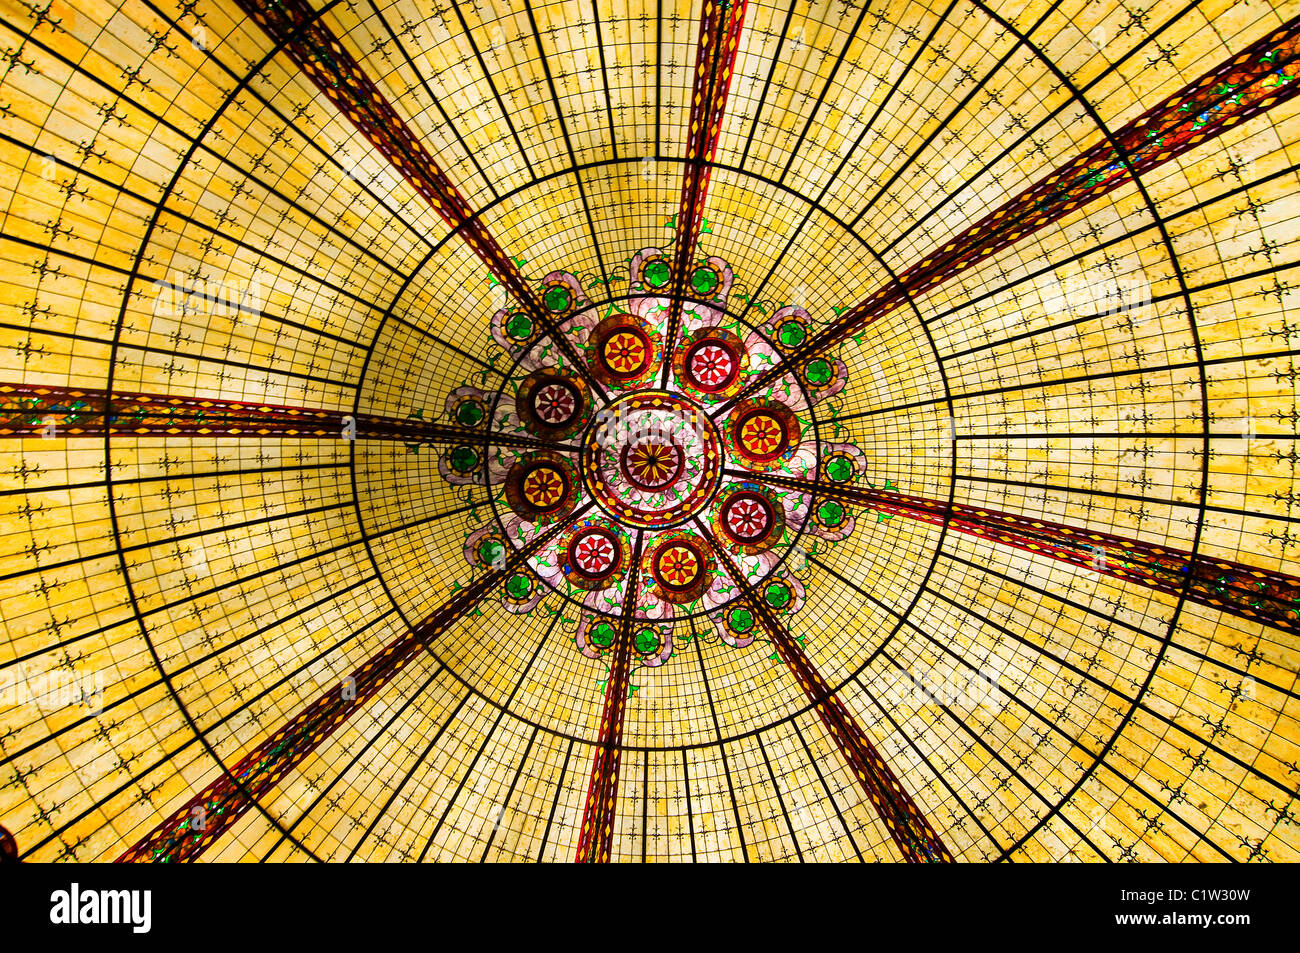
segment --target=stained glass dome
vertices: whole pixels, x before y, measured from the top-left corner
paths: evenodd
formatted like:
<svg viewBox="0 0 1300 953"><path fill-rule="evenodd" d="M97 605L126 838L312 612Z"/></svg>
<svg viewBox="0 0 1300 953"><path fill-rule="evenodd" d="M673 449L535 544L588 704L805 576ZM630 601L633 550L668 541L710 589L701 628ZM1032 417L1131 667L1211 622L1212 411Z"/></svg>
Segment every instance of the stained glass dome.
<svg viewBox="0 0 1300 953"><path fill-rule="evenodd" d="M33 0L0 10L4 297L0 301L0 856L33 861L1292 861L1300 858L1299 604L1295 289L1300 2L1214 5L1118 2L578 2Z"/></svg>

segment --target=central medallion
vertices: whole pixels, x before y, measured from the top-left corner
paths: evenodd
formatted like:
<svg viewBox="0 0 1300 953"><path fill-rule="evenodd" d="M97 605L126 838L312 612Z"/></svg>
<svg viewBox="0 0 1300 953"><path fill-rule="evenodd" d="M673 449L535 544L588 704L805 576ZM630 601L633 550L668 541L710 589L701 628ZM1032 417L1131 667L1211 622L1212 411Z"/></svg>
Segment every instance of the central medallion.
<svg viewBox="0 0 1300 953"><path fill-rule="evenodd" d="M680 476L685 464L684 453L678 444L669 440L647 440L641 443L624 445L622 452L622 466L625 476L643 490L660 490L674 483Z"/></svg>
<svg viewBox="0 0 1300 953"><path fill-rule="evenodd" d="M718 485L721 467L721 440L717 429L699 405L681 396L659 391L640 391L616 399L597 415L583 438L582 477L593 498L608 515L627 524L644 528L661 528L676 525L701 510L712 497Z"/></svg>
<svg viewBox="0 0 1300 953"><path fill-rule="evenodd" d="M487 585L500 581L504 611L527 614L540 606L573 624L572 640L584 657L612 662L628 646L646 668L666 664L681 645L702 639L741 649L770 635L772 627L804 606L804 554L822 553L851 535L856 519L838 489L864 475L866 455L853 444L834 441L818 425L817 406L842 392L849 374L843 361L809 346L817 333L811 316L798 305L782 305L757 325L729 315L726 298L735 278L726 262L710 255L684 276L694 297L673 321L674 262L662 249L645 248L629 261L626 298L603 299L615 275L588 280L566 270L533 277L549 320L505 305L490 318L491 339L501 348L483 366L504 378L495 394L464 380L446 397L445 414L458 430L438 458L438 471L450 485L487 488L492 520L466 535L464 557ZM588 297L583 287L605 286L599 301ZM466 494L471 515L482 508Z"/></svg>

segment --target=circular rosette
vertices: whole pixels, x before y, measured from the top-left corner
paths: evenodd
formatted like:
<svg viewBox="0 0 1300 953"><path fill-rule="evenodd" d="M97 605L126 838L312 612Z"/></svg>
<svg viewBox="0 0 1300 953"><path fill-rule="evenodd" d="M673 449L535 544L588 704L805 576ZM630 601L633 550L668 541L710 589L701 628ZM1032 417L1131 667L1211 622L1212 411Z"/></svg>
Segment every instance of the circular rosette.
<svg viewBox="0 0 1300 953"><path fill-rule="evenodd" d="M493 339L514 358L519 359L542 335L543 329L535 318L520 306L516 305L496 312L490 322L490 329Z"/></svg>
<svg viewBox="0 0 1300 953"><path fill-rule="evenodd" d="M811 513L810 531L816 535L828 540L835 541L846 538L851 533L854 523L854 518L844 504L832 499L819 500Z"/></svg>
<svg viewBox="0 0 1300 953"><path fill-rule="evenodd" d="M613 646L618 637L618 620L602 616L594 616L584 613L579 622L575 636L575 640L580 652L590 658L598 658Z"/></svg>
<svg viewBox="0 0 1300 953"><path fill-rule="evenodd" d="M768 490L753 484L732 485L722 493L713 513L713 526L716 537L740 552L752 555L770 550L783 536L785 524L784 509Z"/></svg>
<svg viewBox="0 0 1300 953"><path fill-rule="evenodd" d="M642 490L656 491L664 489L677 481L685 468L686 454L682 443L669 437L624 445L620 453L620 463L625 479Z"/></svg>
<svg viewBox="0 0 1300 953"><path fill-rule="evenodd" d="M489 570L500 570L506 567L511 550L503 534L495 526L482 527L467 538L464 548L464 556L471 566Z"/></svg>
<svg viewBox="0 0 1300 953"><path fill-rule="evenodd" d="M485 471L487 456L483 445L466 443L454 446L444 451L438 458L439 472L448 483L455 485L477 484L481 485L487 482Z"/></svg>
<svg viewBox="0 0 1300 953"><path fill-rule="evenodd" d="M704 328L693 332L685 337L674 356L674 374L679 387L696 393L709 400L724 399L733 395L742 387L749 361L746 349L737 336L719 328Z"/></svg>
<svg viewBox="0 0 1300 953"><path fill-rule="evenodd" d="M658 365L659 335L633 315L614 315L600 322L589 334L587 343L593 375L606 386L625 388L640 386L653 377Z"/></svg>
<svg viewBox="0 0 1300 953"><path fill-rule="evenodd" d="M609 588L625 575L630 562L630 546L626 534L610 523L600 520L585 520L577 525L563 537L558 548L563 573L570 584L579 589L598 590Z"/></svg>
<svg viewBox="0 0 1300 953"><path fill-rule="evenodd" d="M811 320L809 314L803 308L796 306L788 306L779 310L763 329L769 333L773 344L777 350L783 354L793 353L808 342L812 335Z"/></svg>
<svg viewBox="0 0 1300 953"><path fill-rule="evenodd" d="M657 249L646 249L633 261L632 282L632 290L665 295L670 294L672 278L672 264L664 254Z"/></svg>
<svg viewBox="0 0 1300 953"><path fill-rule="evenodd" d="M771 611L777 614L793 613L799 610L804 600L804 588L797 578L789 574L772 577L757 588L757 594Z"/></svg>
<svg viewBox="0 0 1300 953"><path fill-rule="evenodd" d="M633 650L640 656L641 663L648 667L657 667L665 663L672 653L671 623L649 619L637 619L631 633Z"/></svg>
<svg viewBox="0 0 1300 953"><path fill-rule="evenodd" d="M720 259L711 256L709 259L699 262L692 268L686 278L686 296L705 302L718 302L731 284L726 264Z"/></svg>
<svg viewBox="0 0 1300 953"><path fill-rule="evenodd" d="M520 384L516 393L516 413L528 432L544 439L564 439L578 432L590 421L592 404L586 383L576 376L552 366L532 372Z"/></svg>
<svg viewBox="0 0 1300 953"><path fill-rule="evenodd" d="M761 632L761 624L750 607L741 602L735 602L718 613L715 617L715 625L725 643L734 647L742 648L752 644Z"/></svg>
<svg viewBox="0 0 1300 953"><path fill-rule="evenodd" d="M570 273L557 271L546 274L537 291L542 305L551 320L558 325L577 309L587 304L580 281Z"/></svg>
<svg viewBox="0 0 1300 953"><path fill-rule="evenodd" d="M649 575L651 591L663 601L678 605L695 602L712 584L713 568L706 543L694 534L683 531L664 536L655 543L648 555L646 569Z"/></svg>
<svg viewBox="0 0 1300 953"><path fill-rule="evenodd" d="M839 393L845 386L848 374L846 365L838 359L820 355L816 355L798 365L797 372L800 382L807 393L811 403L816 404Z"/></svg>
<svg viewBox="0 0 1300 953"><path fill-rule="evenodd" d="M489 397L476 388L465 386L452 391L446 402L447 415L457 424L467 428L479 428L488 420L490 414Z"/></svg>
<svg viewBox="0 0 1300 953"><path fill-rule="evenodd" d="M644 391L623 396L599 413L583 439L582 473L587 489L604 512L621 524L655 529L673 526L704 508L716 490L722 464L721 442L715 427L700 406L678 396L655 391Z"/></svg>
<svg viewBox="0 0 1300 953"><path fill-rule="evenodd" d="M773 400L759 400L740 403L729 415L726 436L729 447L741 462L752 469L767 470L779 468L794 455L801 438L801 430L795 414L785 405Z"/></svg>
<svg viewBox="0 0 1300 953"><path fill-rule="evenodd" d="M525 613L531 611L541 600L544 594L543 588L532 574L522 570L512 574L505 580L502 590L502 600L504 608L508 611L516 613Z"/></svg>
<svg viewBox="0 0 1300 953"><path fill-rule="evenodd" d="M862 451L851 443L829 443L824 445L821 461L821 478L829 483L842 484L851 482L865 471L866 458Z"/></svg>
<svg viewBox="0 0 1300 953"><path fill-rule="evenodd" d="M577 495L577 482L571 463L557 454L544 451L524 455L512 465L505 478L505 497L512 511L525 521L536 524L549 523L571 510Z"/></svg>

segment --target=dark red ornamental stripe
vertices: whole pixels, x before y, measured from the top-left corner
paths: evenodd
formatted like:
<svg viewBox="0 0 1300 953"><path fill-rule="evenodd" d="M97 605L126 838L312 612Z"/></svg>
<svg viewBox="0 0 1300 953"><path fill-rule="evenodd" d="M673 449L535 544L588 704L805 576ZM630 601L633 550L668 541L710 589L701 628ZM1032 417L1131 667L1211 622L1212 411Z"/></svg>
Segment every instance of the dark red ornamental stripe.
<svg viewBox="0 0 1300 953"><path fill-rule="evenodd" d="M747 3L706 0L701 17L683 183L676 224L673 276L673 295L668 332L665 338L665 362L670 365L682 319L683 302L694 264L711 170L724 116Z"/></svg>
<svg viewBox="0 0 1300 953"><path fill-rule="evenodd" d="M473 212L461 194L349 52L305 0L236 0L237 4L282 49L329 100L355 126L470 247L543 332L550 336L577 371L592 383L587 366L510 257Z"/></svg>
<svg viewBox="0 0 1300 953"><path fill-rule="evenodd" d="M1104 138L956 236L843 314L772 368L755 378L736 399L755 393L805 361L840 344L904 302L936 287L970 266L989 257L1149 171L1300 93L1300 16L1243 50L1115 132L1112 137L1121 151Z"/></svg>
<svg viewBox="0 0 1300 953"><path fill-rule="evenodd" d="M672 360L681 323L686 281L694 263L712 159L715 153L747 2L705 1L701 18L684 178L676 227L673 278L673 297L664 351L665 375ZM608 862L611 854L622 735L631 673L636 579L640 561L639 550L634 559L622 624L614 647L604 701L599 740L592 766L576 858L577 862Z"/></svg>
<svg viewBox="0 0 1300 953"><path fill-rule="evenodd" d="M251 750L227 771L119 857L117 862L182 862L196 859L260 798L278 783L439 636L524 565L525 561L572 524L563 520L512 555L504 568L490 571L456 592L417 626L395 639L338 685L331 688Z"/></svg>
<svg viewBox="0 0 1300 953"><path fill-rule="evenodd" d="M453 445L483 443L527 449L552 449L565 446L519 434L503 433L410 417L401 418L265 403L118 391L111 394L99 389L51 387L18 383L0 383L0 437L32 438L46 436L60 438L114 434L147 436L160 435L367 439L393 440L414 444Z"/></svg>
<svg viewBox="0 0 1300 953"><path fill-rule="evenodd" d="M1300 577L1237 562L1194 554L1177 548L1070 525L1001 511L879 490L824 482L816 485L797 479L769 475L766 479L775 485L815 493L817 498L870 509L885 515L910 518L1067 563L1179 597L1184 591L1192 601L1285 631L1300 631Z"/></svg>
<svg viewBox="0 0 1300 953"><path fill-rule="evenodd" d="M908 862L952 862L954 858L906 789L852 715L835 695L807 656L798 640L791 635L711 533L705 533L716 557L741 592L743 600L768 635L778 655L787 666L819 716L902 855Z"/></svg>
<svg viewBox="0 0 1300 953"><path fill-rule="evenodd" d="M457 230L501 282L521 300L527 301L531 295L512 261L475 221L469 206L420 141L412 133L358 63L305 0L236 0L237 5L280 47L335 106L370 141L453 229Z"/></svg>
<svg viewBox="0 0 1300 953"><path fill-rule="evenodd" d="M599 737L590 775L575 861L579 863L608 863L611 857L621 754L621 744L632 670L632 646L636 621L635 610L638 593L641 556L641 539L639 535L634 546L623 610L606 683Z"/></svg>

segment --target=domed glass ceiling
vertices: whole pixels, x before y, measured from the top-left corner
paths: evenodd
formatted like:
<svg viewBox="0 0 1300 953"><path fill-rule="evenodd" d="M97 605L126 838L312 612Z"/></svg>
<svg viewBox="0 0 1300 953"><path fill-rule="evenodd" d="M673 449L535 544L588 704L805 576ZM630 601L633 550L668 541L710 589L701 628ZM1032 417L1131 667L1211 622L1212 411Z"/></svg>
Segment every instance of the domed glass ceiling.
<svg viewBox="0 0 1300 953"><path fill-rule="evenodd" d="M0 820L22 860L609 860L1298 860L1297 545L1295 295L1300 4L579 2L450 4L425 0L48 2L0 13L3 230L0 402Z"/></svg>

